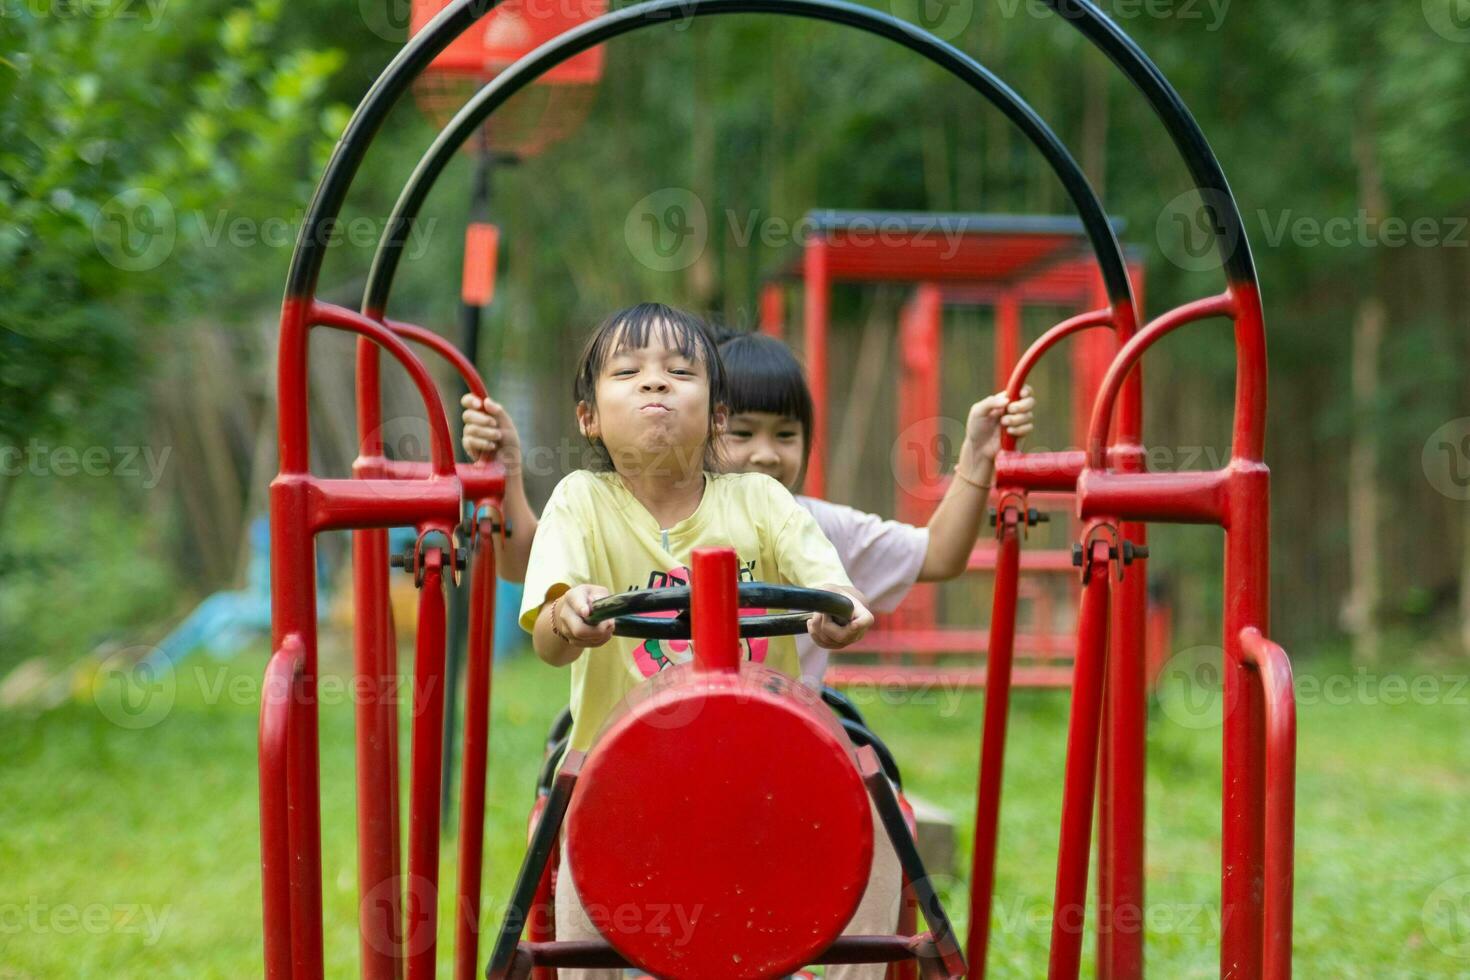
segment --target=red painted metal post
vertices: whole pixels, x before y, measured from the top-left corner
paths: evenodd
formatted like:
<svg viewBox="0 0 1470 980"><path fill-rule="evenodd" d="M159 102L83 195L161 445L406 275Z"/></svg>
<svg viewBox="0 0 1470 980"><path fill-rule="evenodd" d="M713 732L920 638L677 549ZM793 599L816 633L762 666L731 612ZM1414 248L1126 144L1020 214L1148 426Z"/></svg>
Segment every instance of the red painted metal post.
<svg viewBox="0 0 1470 980"><path fill-rule="evenodd" d="M486 784L490 714L496 579L495 553L488 531L482 530L472 565L467 660L459 830L455 980L474 980L477 974L480 903L482 879Z"/></svg>
<svg viewBox="0 0 1470 980"><path fill-rule="evenodd" d="M808 381L813 401L813 427L810 456L805 481L805 492L814 497L823 497L825 493L826 436L828 412L828 326L830 290L828 243L818 237L807 245L803 254L805 286L804 293L804 352Z"/></svg>
<svg viewBox="0 0 1470 980"><path fill-rule="evenodd" d="M994 385L997 390L1004 390L1021 355L1021 313L1020 298L1014 290L1007 290L998 297L995 308L995 346Z"/></svg>
<svg viewBox="0 0 1470 980"><path fill-rule="evenodd" d="M359 942L363 980L394 980L401 975L401 939L402 905L397 818L396 651L391 622L388 577L388 544L386 530L376 528L353 531L354 661L356 676L370 685L370 694L356 701L356 745ZM360 444L354 474L364 478L378 478L383 451L381 425L380 366L378 347L364 338L357 345L357 420Z"/></svg>
<svg viewBox="0 0 1470 980"><path fill-rule="evenodd" d="M772 281L764 284L761 289L759 313L760 317L759 328L761 333L779 339L784 335L784 298L783 287L780 282Z"/></svg>
<svg viewBox="0 0 1470 980"><path fill-rule="evenodd" d="M1268 475L1263 465L1245 466L1236 460L1229 496L1226 536L1224 642L1224 702L1229 708L1223 719L1222 916L1221 970L1223 976L1259 975L1264 953L1265 806L1266 790L1265 701L1260 684L1246 665L1240 634L1249 627L1267 631L1266 588L1268 565Z"/></svg>
<svg viewBox="0 0 1470 980"><path fill-rule="evenodd" d="M297 636L291 634L273 656L267 666L261 704L259 734L260 802L264 907L265 975L271 978L288 978L292 975L290 830L288 817L291 801L290 778L291 735L305 663L304 647Z"/></svg>
<svg viewBox="0 0 1470 980"><path fill-rule="evenodd" d="M1068 729L1065 778L1051 939L1048 980L1074 980L1079 975L1084 924L1102 704L1109 634L1110 578L1113 567L1107 539L1089 536L1085 544L1082 597L1078 619L1078 639Z"/></svg>
<svg viewBox="0 0 1470 980"><path fill-rule="evenodd" d="M413 718L411 728L411 767L408 876L405 935L408 980L432 980L435 974L436 956L440 805L440 781L442 770L446 609L442 578L446 554L438 548L423 548L423 570L419 599L414 672Z"/></svg>
<svg viewBox="0 0 1470 980"><path fill-rule="evenodd" d="M691 631L694 647L694 661L696 669L702 671L734 671L739 669L741 654L738 632L739 601L737 588L738 570L735 550L728 548L695 548L691 556Z"/></svg>
<svg viewBox="0 0 1470 980"><path fill-rule="evenodd" d="M1020 516L1015 506L1006 506L998 517L1000 535L996 565L989 648L987 657L985 698L978 781L970 898L970 913L966 959L975 978L985 976L995 874L1004 755L1012 670L1020 560Z"/></svg>
<svg viewBox="0 0 1470 980"><path fill-rule="evenodd" d="M1264 739L1266 744L1264 931L1264 958L1262 975L1265 980L1289 980L1292 972L1293 865L1296 752L1296 716L1292 667L1284 649L1264 638L1258 629L1246 628L1240 636L1243 661L1258 674L1265 706Z"/></svg>

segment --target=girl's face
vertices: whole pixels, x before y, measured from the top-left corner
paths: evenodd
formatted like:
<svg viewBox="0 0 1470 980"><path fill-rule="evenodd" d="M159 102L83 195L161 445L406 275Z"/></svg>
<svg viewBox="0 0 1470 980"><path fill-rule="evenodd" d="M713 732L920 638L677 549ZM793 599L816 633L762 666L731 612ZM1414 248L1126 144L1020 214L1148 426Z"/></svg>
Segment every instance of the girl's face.
<svg viewBox="0 0 1470 980"><path fill-rule="evenodd" d="M583 403L578 406L578 421L585 436L601 439L619 472L638 464L673 465L670 476L701 470L710 428L710 385L708 367L698 357L688 357L658 338L663 331L650 331L650 345L639 349L622 348L609 356L596 380L596 408Z"/></svg>
<svg viewBox="0 0 1470 980"><path fill-rule="evenodd" d="M744 412L731 415L722 434L722 455L730 471L737 472L759 472L773 477L791 490L795 489L802 469L805 434L801 421L795 418L767 412Z"/></svg>

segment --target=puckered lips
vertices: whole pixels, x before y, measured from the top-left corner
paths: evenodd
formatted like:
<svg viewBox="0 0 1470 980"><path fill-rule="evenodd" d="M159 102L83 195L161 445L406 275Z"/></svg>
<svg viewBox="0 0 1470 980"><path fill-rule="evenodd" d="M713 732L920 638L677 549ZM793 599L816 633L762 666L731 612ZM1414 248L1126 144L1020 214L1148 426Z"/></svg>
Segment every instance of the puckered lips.
<svg viewBox="0 0 1470 980"><path fill-rule="evenodd" d="M661 402L651 402L640 406L640 413L654 415L672 414L673 409Z"/></svg>

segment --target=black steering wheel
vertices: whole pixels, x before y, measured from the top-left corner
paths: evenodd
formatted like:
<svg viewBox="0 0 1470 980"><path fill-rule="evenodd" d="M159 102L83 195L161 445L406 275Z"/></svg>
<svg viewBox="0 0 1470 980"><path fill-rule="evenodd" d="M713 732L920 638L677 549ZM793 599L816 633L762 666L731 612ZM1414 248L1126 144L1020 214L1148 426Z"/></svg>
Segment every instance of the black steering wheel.
<svg viewBox="0 0 1470 980"><path fill-rule="evenodd" d="M737 622L741 638L753 638L794 635L806 632L806 625L812 613L825 613L845 625L853 613L853 601L842 594L821 590L754 582L738 584L739 607L773 608L798 611L776 614L741 616ZM635 638L687 640L691 638L690 604L691 590L687 585L673 588L634 590L603 598L593 603L589 623L613 620L615 635ZM656 617L646 613L677 611L674 617Z"/></svg>

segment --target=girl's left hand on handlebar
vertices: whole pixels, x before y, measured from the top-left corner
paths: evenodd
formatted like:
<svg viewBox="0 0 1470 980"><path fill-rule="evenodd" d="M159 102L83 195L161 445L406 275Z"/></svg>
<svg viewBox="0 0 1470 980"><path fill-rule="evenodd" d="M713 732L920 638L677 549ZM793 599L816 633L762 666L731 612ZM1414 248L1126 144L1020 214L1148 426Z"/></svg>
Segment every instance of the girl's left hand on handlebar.
<svg viewBox="0 0 1470 980"><path fill-rule="evenodd" d="M821 613L813 614L808 621L807 630L817 645L827 649L839 649L860 640L874 621L873 614L869 611L861 595L850 589L828 586L829 590L841 593L852 599L854 608L852 616L845 625L841 625L831 616Z"/></svg>

